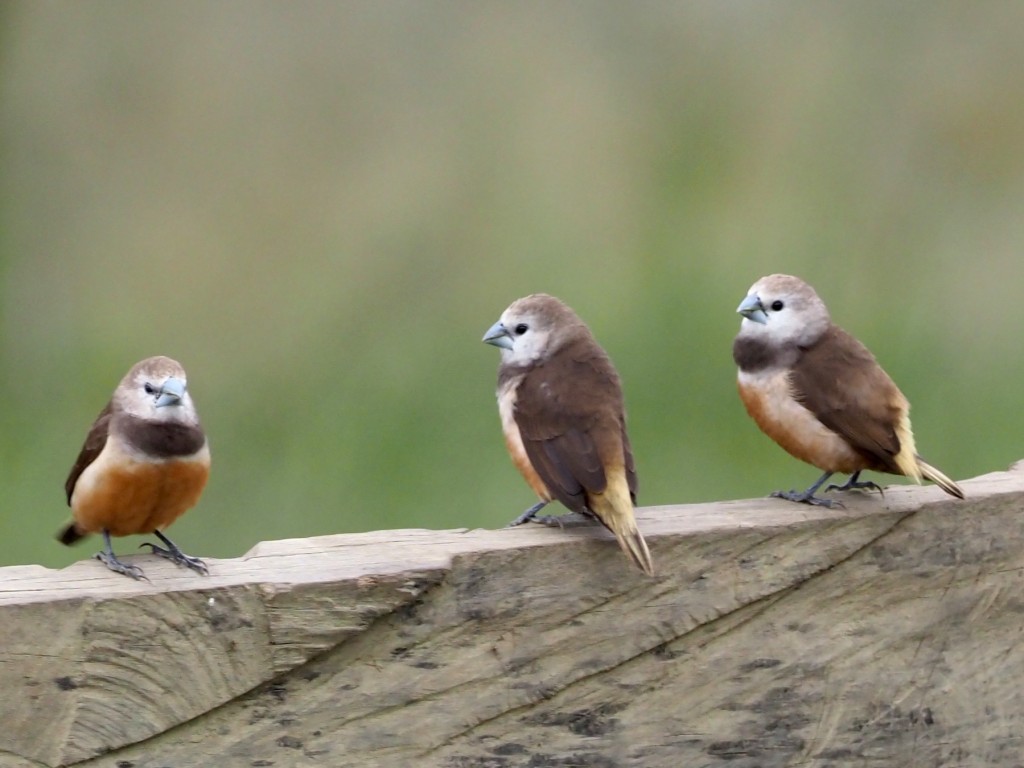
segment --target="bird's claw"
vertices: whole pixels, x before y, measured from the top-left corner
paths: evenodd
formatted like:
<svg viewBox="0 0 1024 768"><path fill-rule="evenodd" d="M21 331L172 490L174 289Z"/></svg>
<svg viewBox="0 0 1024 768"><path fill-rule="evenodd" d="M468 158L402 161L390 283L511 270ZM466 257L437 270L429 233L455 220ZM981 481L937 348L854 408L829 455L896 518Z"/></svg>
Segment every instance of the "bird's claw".
<svg viewBox="0 0 1024 768"><path fill-rule="evenodd" d="M791 490L787 492L782 490L771 492L770 497L783 499L795 502L808 504L814 506L819 506L830 509L845 509L845 506L840 501L822 498L806 492Z"/></svg>
<svg viewBox="0 0 1024 768"><path fill-rule="evenodd" d="M162 557L169 560L177 565L186 567L203 575L209 575L209 570L204 561L199 558L184 554L181 550L176 547L172 548L164 548L156 545L150 542L144 542L138 546L143 547L150 546L152 554Z"/></svg>
<svg viewBox="0 0 1024 768"><path fill-rule="evenodd" d="M864 491L877 490L884 498L884 489L872 481L854 482L852 481L842 485L831 484L825 488L825 492L833 491L866 490Z"/></svg>
<svg viewBox="0 0 1024 768"><path fill-rule="evenodd" d="M533 522L550 527L557 527L560 529L564 529L564 522L561 515L535 515L532 519Z"/></svg>
<svg viewBox="0 0 1024 768"><path fill-rule="evenodd" d="M516 527L530 521L535 518L535 513L529 510L528 510L507 524L505 527L508 528Z"/></svg>
<svg viewBox="0 0 1024 768"><path fill-rule="evenodd" d="M101 562L109 569L117 573L125 575L135 580L144 580L149 581L142 570L137 566L123 562L111 553L101 551L95 555L95 558Z"/></svg>
<svg viewBox="0 0 1024 768"><path fill-rule="evenodd" d="M525 523L531 522L548 526L556 526L560 528L564 527L563 523L561 519L562 515L537 515L534 513L524 513L508 524L506 528L516 527Z"/></svg>
<svg viewBox="0 0 1024 768"><path fill-rule="evenodd" d="M519 516L505 526L508 528L515 527L523 524L536 518L537 513L549 502L544 501L540 501L529 508Z"/></svg>

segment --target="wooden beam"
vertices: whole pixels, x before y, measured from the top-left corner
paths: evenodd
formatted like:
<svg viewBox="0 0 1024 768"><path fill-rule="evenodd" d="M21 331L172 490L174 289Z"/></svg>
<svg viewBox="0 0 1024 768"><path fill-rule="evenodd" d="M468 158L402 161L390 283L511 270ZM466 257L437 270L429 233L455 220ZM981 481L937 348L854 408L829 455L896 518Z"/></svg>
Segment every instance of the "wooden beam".
<svg viewBox="0 0 1024 768"><path fill-rule="evenodd" d="M1017 766L1024 747L1024 473L1018 468L966 481L967 501L953 500L934 487L893 486L884 495L846 494L846 510L831 511L770 499L645 508L637 513L659 573L651 580L631 567L608 534L594 525L451 531L400 530L261 543L240 559L212 561L206 578L145 556L150 583L131 581L87 560L59 571L23 565L0 570L0 768L89 764L130 768L265 766L731 766Z"/></svg>

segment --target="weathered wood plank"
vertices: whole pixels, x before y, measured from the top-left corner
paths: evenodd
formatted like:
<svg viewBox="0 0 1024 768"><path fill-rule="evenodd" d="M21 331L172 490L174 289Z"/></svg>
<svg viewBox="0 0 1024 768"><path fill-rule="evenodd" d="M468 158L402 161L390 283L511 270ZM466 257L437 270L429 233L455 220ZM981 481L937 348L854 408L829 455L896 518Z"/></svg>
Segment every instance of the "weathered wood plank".
<svg viewBox="0 0 1024 768"><path fill-rule="evenodd" d="M642 509L638 515L660 574L651 580L630 568L608 534L595 527L485 531L387 531L260 544L243 558L213 562L207 579L146 558L151 584L130 582L87 560L58 572L32 566L0 569L0 767L74 764L144 768L203 766L732 766L1019 766L1023 751L1024 599L1022 595L1024 472L1011 470L966 482L967 502L952 501L935 488L893 487L884 496L849 495L847 509L836 513L770 499Z"/></svg>

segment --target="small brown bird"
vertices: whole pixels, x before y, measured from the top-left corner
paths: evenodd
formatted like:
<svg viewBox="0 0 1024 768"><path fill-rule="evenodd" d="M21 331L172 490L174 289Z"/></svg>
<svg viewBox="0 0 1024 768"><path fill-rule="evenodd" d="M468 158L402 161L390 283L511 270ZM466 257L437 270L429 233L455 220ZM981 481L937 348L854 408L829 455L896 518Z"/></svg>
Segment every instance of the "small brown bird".
<svg viewBox="0 0 1024 768"><path fill-rule="evenodd" d="M965 497L958 485L917 455L909 417L909 402L865 346L831 321L828 310L813 288L798 278L777 273L757 280L736 310L743 316L732 354L738 367L738 390L747 411L762 431L792 455L825 472L807 491L774 492L772 496L831 508L842 504L813 495L835 473L852 475L844 486L829 485L825 490L882 489L873 482L859 482L860 471L872 470L907 476L919 484L923 478L933 481L946 492L958 498Z"/></svg>
<svg viewBox="0 0 1024 768"><path fill-rule="evenodd" d="M112 570L136 579L145 578L141 569L118 559L112 551L111 536L154 533L165 547L147 543L153 553L203 574L209 573L204 561L184 554L162 531L198 502L209 475L210 451L187 387L185 371L177 361L158 355L139 362L127 373L94 423L64 485L73 518L57 535L58 540L68 546L91 533L102 532L106 548L95 556Z"/></svg>
<svg viewBox="0 0 1024 768"><path fill-rule="evenodd" d="M532 519L554 498L573 511L595 517L615 535L623 551L645 574L654 575L650 552L636 525L634 513L637 478L627 433L620 379L610 360L581 319L560 300L545 294L534 294L513 302L484 336L482 341L501 348L497 397L506 444L514 464L541 500L513 522L514 526ZM557 518L535 518L545 523Z"/></svg>

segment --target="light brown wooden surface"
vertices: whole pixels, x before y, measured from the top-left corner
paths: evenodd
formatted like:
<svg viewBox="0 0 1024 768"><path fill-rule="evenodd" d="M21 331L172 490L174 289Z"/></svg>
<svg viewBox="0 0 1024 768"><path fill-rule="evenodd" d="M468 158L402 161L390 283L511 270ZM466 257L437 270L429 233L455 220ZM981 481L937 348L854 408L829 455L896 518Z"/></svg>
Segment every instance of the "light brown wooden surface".
<svg viewBox="0 0 1024 768"><path fill-rule="evenodd" d="M608 533L592 525L555 529L532 525L510 530L390 531L262 543L242 558L210 562L208 579L147 556L141 560L152 583L135 583L87 560L59 572L29 565L0 569L0 768L87 763L120 768L360 766L532 766L810 767L843 766L1021 766L1024 757L1024 472L1016 470L966 481L967 501L953 500L934 487L893 486L884 495L846 494L847 510L828 511L771 499L641 509L637 515L659 572L653 580L632 569Z"/></svg>

